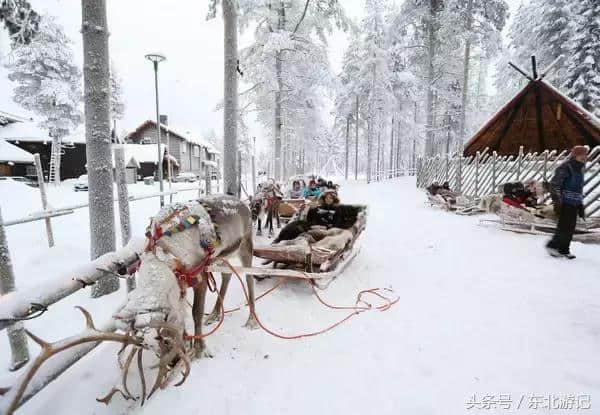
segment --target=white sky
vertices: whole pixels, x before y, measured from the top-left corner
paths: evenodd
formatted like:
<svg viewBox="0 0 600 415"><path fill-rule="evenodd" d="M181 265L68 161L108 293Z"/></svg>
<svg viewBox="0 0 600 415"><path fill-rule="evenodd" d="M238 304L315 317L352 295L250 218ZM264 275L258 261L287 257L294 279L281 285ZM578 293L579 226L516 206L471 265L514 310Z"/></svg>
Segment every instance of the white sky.
<svg viewBox="0 0 600 415"><path fill-rule="evenodd" d="M222 130L222 112L213 110L222 97L223 87L223 29L221 16L206 22L208 0L107 0L110 33L110 56L123 80L126 113L118 128L130 130L145 120L155 118L153 73L151 63L144 59L144 54L158 50L167 56L167 61L159 65L159 89L161 113L169 115L170 123L174 128L200 135L204 129L214 128L219 134ZM73 48L76 61L81 65L82 61L81 35L79 31L81 23L81 0L30 0L36 10L57 16L58 20L74 43ZM330 58L335 72L339 71L343 54L348 42L345 33L336 32L331 37L329 43ZM0 71L0 109L23 113L11 100L8 92L11 83L6 78L5 71ZM350 17L358 19L363 15L364 0L340 0ZM240 47L251 40L251 34L242 35ZM512 10L520 4L522 0L507 0ZM260 129L253 127L252 133L260 140ZM0 44L0 52L6 53L6 40Z"/></svg>

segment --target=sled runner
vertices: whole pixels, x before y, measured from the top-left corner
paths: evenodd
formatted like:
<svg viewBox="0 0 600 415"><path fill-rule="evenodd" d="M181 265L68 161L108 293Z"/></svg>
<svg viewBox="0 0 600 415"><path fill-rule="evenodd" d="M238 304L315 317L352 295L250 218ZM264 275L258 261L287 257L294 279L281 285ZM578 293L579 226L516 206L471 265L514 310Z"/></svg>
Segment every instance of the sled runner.
<svg viewBox="0 0 600 415"><path fill-rule="evenodd" d="M299 271L301 275L316 279L332 279L340 274L357 254L359 249L355 247L356 241L366 226L367 207L362 205L338 205L344 210L346 215L351 211L353 216L349 221L349 226L342 228L326 228L322 226L313 226L308 230L292 240L282 241L271 245L254 248L254 255L274 264L274 268L260 268L264 276L297 276Z"/></svg>

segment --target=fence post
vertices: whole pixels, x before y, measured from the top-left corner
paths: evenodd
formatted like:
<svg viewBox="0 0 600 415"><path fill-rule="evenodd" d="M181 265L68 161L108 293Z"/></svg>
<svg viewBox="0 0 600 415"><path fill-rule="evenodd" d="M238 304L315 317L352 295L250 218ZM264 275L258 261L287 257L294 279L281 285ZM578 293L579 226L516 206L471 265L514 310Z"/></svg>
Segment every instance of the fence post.
<svg viewBox="0 0 600 415"><path fill-rule="evenodd" d="M22 322L17 322L7 328L7 332L11 354L11 363L9 369L13 371L17 370L29 361L29 354L27 340ZM0 209L0 296L5 295L15 290L14 273L11 260L2 217L1 208Z"/></svg>
<svg viewBox="0 0 600 415"><path fill-rule="evenodd" d="M457 191L460 195L462 192L462 165L463 157L462 153L458 153L457 164Z"/></svg>
<svg viewBox="0 0 600 415"><path fill-rule="evenodd" d="M497 153L498 152L494 151L492 157L492 189L491 193L495 193L496 191L497 170Z"/></svg>
<svg viewBox="0 0 600 415"><path fill-rule="evenodd" d="M115 168L118 199L119 217L121 233L122 246L126 246L131 238L130 214L128 194L124 149L122 145L114 146ZM135 277L132 275L126 279L127 292L132 291L136 287Z"/></svg>
<svg viewBox="0 0 600 415"><path fill-rule="evenodd" d="M211 180L209 172L209 165L207 164L205 164L205 193L207 196L211 194Z"/></svg>
<svg viewBox="0 0 600 415"><path fill-rule="evenodd" d="M449 172L450 168L449 163L450 163L448 153L446 153L445 158L446 163L445 168L445 181L448 181L448 183L450 179L449 176Z"/></svg>
<svg viewBox="0 0 600 415"><path fill-rule="evenodd" d="M44 211L47 210L48 205L45 184L39 152L34 155L34 160L36 169L38 184L40 191L42 203L42 207ZM45 221L48 243L49 247L53 247L54 245L53 233L50 218L46 218Z"/></svg>
<svg viewBox="0 0 600 415"><path fill-rule="evenodd" d="M481 154L479 151L476 153L475 176L475 192L474 196L478 198L479 188L479 169Z"/></svg>
<svg viewBox="0 0 600 415"><path fill-rule="evenodd" d="M543 181L547 181L547 168L548 160L549 156L548 151L547 149L544 153L543 172Z"/></svg>
<svg viewBox="0 0 600 415"><path fill-rule="evenodd" d="M237 162L238 160L237 167L238 185L237 192L237 198L241 200L242 190L242 185L241 181L242 175L242 155L241 151L237 151ZM287 169L282 169L282 171L285 177L285 170Z"/></svg>
<svg viewBox="0 0 600 415"><path fill-rule="evenodd" d="M523 155L524 147L520 145L519 152L517 163L517 174L516 181L520 181L521 172L522 166Z"/></svg>

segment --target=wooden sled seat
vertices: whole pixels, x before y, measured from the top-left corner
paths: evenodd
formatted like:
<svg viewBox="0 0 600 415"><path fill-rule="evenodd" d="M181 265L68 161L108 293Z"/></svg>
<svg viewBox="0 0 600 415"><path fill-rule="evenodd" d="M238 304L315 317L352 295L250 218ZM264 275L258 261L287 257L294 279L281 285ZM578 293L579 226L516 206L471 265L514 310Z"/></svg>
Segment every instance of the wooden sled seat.
<svg viewBox="0 0 600 415"><path fill-rule="evenodd" d="M339 205L339 212L343 212L345 220L349 226L329 229L322 226L314 226L296 238L288 241L282 241L276 244L254 248L254 256L302 270L313 272L313 267L317 266L320 272L325 272L334 269L347 252L351 251L357 239L366 227L366 221L367 207L362 205Z"/></svg>

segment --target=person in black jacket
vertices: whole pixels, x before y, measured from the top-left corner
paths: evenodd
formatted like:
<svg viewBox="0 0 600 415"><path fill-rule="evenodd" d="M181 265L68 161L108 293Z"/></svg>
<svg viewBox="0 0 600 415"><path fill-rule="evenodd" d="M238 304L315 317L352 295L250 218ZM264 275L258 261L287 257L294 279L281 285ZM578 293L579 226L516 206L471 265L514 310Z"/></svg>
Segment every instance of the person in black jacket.
<svg viewBox="0 0 600 415"><path fill-rule="evenodd" d="M583 170L587 157L588 151L587 147L581 146L575 146L571 151L572 157L557 168L551 182L551 192L554 208L559 218L557 227L553 237L546 246L549 254L555 257L565 257L571 259L576 257L570 253L570 244L576 227L577 217L585 218L583 202L583 197L584 175Z"/></svg>

